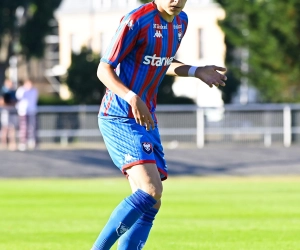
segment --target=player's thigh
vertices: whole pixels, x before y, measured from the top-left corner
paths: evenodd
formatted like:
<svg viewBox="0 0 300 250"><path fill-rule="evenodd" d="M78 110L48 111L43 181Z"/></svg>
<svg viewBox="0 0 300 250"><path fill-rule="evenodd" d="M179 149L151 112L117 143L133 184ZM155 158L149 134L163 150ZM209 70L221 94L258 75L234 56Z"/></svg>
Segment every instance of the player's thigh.
<svg viewBox="0 0 300 250"><path fill-rule="evenodd" d="M146 192L152 196L157 200L161 199L163 188L161 178L156 166L157 165L148 163L149 164L141 164L133 166L127 170L128 177L133 190L136 189L140 189Z"/></svg>

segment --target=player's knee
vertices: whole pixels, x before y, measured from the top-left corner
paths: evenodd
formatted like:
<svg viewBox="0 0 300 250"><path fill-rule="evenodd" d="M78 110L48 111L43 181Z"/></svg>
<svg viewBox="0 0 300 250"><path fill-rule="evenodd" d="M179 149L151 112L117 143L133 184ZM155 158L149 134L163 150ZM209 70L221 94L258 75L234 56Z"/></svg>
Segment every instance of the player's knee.
<svg viewBox="0 0 300 250"><path fill-rule="evenodd" d="M143 188L145 192L146 192L150 195L155 199L157 200L157 201L161 199L163 190L163 188L161 184L155 185L149 184L151 185L148 185Z"/></svg>
<svg viewBox="0 0 300 250"><path fill-rule="evenodd" d="M158 202L152 207L158 210L160 209L161 205L161 200L156 201Z"/></svg>
<svg viewBox="0 0 300 250"><path fill-rule="evenodd" d="M154 192L152 196L158 201L159 200L162 198L162 192Z"/></svg>

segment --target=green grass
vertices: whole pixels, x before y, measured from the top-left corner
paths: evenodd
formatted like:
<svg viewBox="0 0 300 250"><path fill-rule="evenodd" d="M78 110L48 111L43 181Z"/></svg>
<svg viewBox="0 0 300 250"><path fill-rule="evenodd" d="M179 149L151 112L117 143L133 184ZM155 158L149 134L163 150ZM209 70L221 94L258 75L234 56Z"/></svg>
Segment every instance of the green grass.
<svg viewBox="0 0 300 250"><path fill-rule="evenodd" d="M295 250L300 249L300 178L233 178L171 178L164 182L164 195L162 208L157 218L149 240L144 249L155 250L191 250L195 249L204 250ZM123 197L129 194L130 190L126 179L78 179L0 180L0 250L89 250L102 227L105 223L110 213Z"/></svg>

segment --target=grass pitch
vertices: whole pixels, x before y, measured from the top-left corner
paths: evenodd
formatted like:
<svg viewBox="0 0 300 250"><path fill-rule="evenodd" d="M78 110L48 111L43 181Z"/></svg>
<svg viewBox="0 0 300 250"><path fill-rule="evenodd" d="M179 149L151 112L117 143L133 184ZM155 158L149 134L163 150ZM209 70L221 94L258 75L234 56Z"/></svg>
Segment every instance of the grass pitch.
<svg viewBox="0 0 300 250"><path fill-rule="evenodd" d="M271 250L295 250L300 249L300 178L229 178L171 178L164 182L164 194L162 208L156 219L149 239L144 249L155 250ZM126 196L130 193L129 185L124 177L119 179L68 179L0 180L0 250L89 250L114 207Z"/></svg>

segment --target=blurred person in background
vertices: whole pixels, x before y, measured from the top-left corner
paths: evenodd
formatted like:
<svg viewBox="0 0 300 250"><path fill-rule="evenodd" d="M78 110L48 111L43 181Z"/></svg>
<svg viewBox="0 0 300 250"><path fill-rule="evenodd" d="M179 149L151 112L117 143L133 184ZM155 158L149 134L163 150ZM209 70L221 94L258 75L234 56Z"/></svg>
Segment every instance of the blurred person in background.
<svg viewBox="0 0 300 250"><path fill-rule="evenodd" d="M18 148L20 151L24 151L27 149L35 149L37 142L37 137L36 133L37 125L36 115L37 111L38 95L38 91L33 85L32 80L27 79L23 83L16 91L16 96L17 102L16 107L19 118L19 141Z"/></svg>
<svg viewBox="0 0 300 250"><path fill-rule="evenodd" d="M225 68L212 65L203 67L187 65L175 59L175 55L188 26L188 18L186 13L182 11L187 0L156 0L139 7L123 17L115 35L103 56L99 65L97 74L102 83L107 87L100 109L98 122L105 144L114 163L127 177L133 193L125 198L116 207L93 245L92 250L108 250L119 239L118 250L125 250L142 249L146 242L154 220L160 208L163 189L162 181L167 179L168 172L155 114L158 87L165 74L185 77L189 76L198 78L211 87L216 86L225 86L226 76L217 71L225 72Z"/></svg>
<svg viewBox="0 0 300 250"><path fill-rule="evenodd" d="M16 91L13 85L13 82L9 79L5 79L4 84L1 90L0 98L1 118L1 142L4 149L8 149L13 151L16 150L16 136L17 118L17 114L15 109L15 105L17 101L16 98Z"/></svg>

